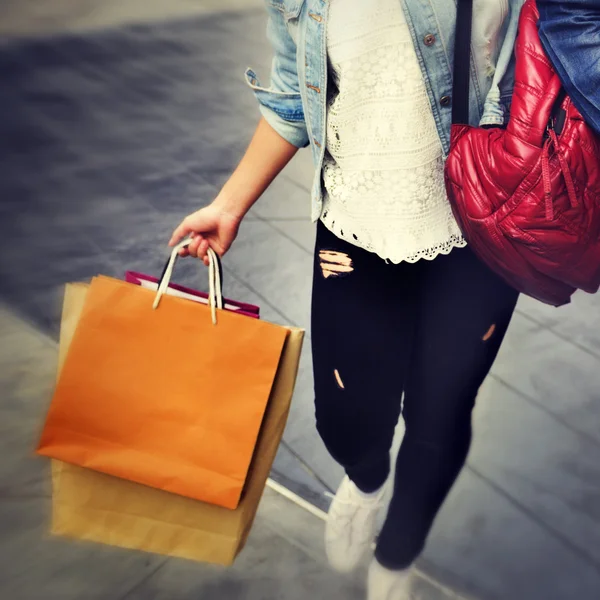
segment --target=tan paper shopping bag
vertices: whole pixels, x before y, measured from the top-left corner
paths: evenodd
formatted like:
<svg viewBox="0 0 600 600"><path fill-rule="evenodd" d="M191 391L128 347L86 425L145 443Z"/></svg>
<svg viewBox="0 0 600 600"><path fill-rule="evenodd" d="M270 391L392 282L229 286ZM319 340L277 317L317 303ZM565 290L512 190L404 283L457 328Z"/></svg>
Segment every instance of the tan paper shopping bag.
<svg viewBox="0 0 600 600"><path fill-rule="evenodd" d="M297 372L304 331L290 327L269 399L241 499L237 509L232 510L209 504L59 461L52 461L53 485L52 533L128 548L224 565L231 564L244 545L253 522L260 499L285 427ZM60 337L59 369L64 363L65 357L84 305L88 286L84 284L70 284L66 286Z"/></svg>

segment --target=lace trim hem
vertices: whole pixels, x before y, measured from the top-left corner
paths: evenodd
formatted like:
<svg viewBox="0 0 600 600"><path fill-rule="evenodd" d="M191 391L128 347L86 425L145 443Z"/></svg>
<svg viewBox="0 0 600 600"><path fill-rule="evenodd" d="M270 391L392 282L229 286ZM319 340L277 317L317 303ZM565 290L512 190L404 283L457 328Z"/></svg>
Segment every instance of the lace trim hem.
<svg viewBox="0 0 600 600"><path fill-rule="evenodd" d="M387 256L387 253L377 249L372 244L361 241L361 238L351 231L343 230L334 223L329 223L325 218L321 217L322 223L333 233L338 237L349 243L362 249L375 254L387 263L398 264L405 262L413 264L421 260L431 261L441 255L448 255L454 248L465 248L468 244L463 235L451 235L448 239L441 243L414 251L401 256Z"/></svg>

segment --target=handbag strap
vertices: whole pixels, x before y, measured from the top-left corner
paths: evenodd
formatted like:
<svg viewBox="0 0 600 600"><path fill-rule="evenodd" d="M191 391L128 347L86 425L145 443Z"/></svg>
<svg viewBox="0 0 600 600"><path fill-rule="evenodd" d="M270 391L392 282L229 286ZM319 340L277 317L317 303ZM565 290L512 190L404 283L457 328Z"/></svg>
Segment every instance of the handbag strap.
<svg viewBox="0 0 600 600"><path fill-rule="evenodd" d="M471 50L473 0L457 0L457 10L454 53L452 107L452 124L469 124L469 97Z"/></svg>
<svg viewBox="0 0 600 600"><path fill-rule="evenodd" d="M208 299L211 310L211 315L213 324L217 324L216 309L223 309L222 280L222 266L218 255L210 247L207 252L209 260L209 297ZM176 261L179 255L179 251L187 246L191 243L191 239L186 239L174 247L161 275L153 305L154 310L158 307L162 297L167 291L172 275Z"/></svg>

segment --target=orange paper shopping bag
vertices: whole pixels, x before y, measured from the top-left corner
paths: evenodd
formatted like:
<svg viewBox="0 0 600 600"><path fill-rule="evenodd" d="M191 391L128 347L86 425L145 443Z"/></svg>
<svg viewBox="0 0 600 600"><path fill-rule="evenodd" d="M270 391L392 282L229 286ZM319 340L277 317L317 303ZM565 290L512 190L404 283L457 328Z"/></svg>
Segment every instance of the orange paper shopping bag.
<svg viewBox="0 0 600 600"><path fill-rule="evenodd" d="M296 328L289 328L289 333L281 357L239 505L233 510L191 499L57 460L52 460L52 511L51 530L53 534L73 538L203 562L230 565L243 548L250 532L264 488L286 424L299 364L304 332ZM66 284L60 332L59 372L63 366L84 305L89 285L81 283Z"/></svg>
<svg viewBox="0 0 600 600"><path fill-rule="evenodd" d="M102 276L93 279L50 407L38 450L43 455L180 495L233 509L238 505L281 355L289 329L215 308L221 298L218 268L211 269L211 308L185 299L164 295L176 257L175 251L158 292Z"/></svg>

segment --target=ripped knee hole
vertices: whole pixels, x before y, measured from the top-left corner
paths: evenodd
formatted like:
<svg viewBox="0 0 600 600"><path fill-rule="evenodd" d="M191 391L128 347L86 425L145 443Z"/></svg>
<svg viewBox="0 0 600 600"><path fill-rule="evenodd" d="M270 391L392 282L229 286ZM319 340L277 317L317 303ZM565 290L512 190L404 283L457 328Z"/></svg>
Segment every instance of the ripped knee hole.
<svg viewBox="0 0 600 600"><path fill-rule="evenodd" d="M486 342L491 339L491 338L494 334L496 329L496 325L492 324L482 339L485 343Z"/></svg>
<svg viewBox="0 0 600 600"><path fill-rule="evenodd" d="M338 387L343 390L345 389L345 387L343 381L338 370L336 369L334 370L334 374Z"/></svg>

